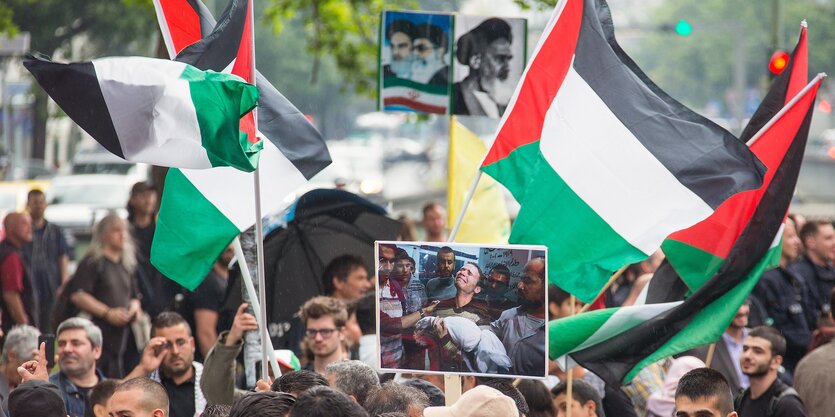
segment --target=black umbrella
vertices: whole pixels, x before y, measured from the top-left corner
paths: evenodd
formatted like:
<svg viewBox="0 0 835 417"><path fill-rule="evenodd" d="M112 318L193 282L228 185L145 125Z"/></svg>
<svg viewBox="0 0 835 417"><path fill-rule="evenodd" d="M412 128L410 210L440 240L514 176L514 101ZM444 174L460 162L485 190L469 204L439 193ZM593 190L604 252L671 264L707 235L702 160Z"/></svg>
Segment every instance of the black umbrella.
<svg viewBox="0 0 835 417"><path fill-rule="evenodd" d="M322 277L325 266L336 257L345 254L361 255L372 275L374 266L374 240L396 240L402 223L388 217L385 209L355 194L338 190L321 189L311 191L300 197L287 211L287 224L268 233L264 242L268 327L276 349L285 348L297 351L301 333L300 322L294 317L303 303L312 297L323 294L324 288ZM240 290L234 289L230 280L230 290L227 294L233 298L240 297ZM228 299L226 305L230 307L237 304Z"/></svg>

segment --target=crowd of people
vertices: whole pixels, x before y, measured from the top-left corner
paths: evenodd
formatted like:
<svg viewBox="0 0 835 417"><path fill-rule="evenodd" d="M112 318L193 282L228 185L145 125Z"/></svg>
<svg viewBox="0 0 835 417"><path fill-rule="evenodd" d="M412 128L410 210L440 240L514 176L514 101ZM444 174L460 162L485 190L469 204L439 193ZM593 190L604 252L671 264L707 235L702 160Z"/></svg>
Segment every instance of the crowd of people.
<svg viewBox="0 0 835 417"><path fill-rule="evenodd" d="M202 284L193 293L178 286L154 269L149 260L158 202L157 190L145 183L137 183L127 203L128 219L109 213L94 225L89 248L75 261L71 237L45 219L46 197L39 190L30 191L26 211L4 217L5 238L0 244L0 274L3 340L0 361L0 416L136 417L141 416L368 416L372 417L419 416L563 416L570 407L574 416L805 416L824 417L835 411L835 330L831 308L835 300L835 230L832 223L791 216L784 230L780 267L767 271L720 339L712 346L704 346L647 366L628 386L609 386L590 371L575 367L570 397L565 373L545 353L546 320L564 319L583 305L544 278L545 260L534 254L513 269L504 264L479 265L444 244L423 246L433 251L426 266L400 244L381 244L377 270L355 255L346 254L329 261L321 278L325 293L305 301L299 310L299 345L278 355L282 376L260 378L255 387L246 387L240 360L246 332L257 329L257 320L242 303L222 319L232 251L223 252ZM628 306L634 302L664 257L661 253L633 266L607 291L600 306ZM423 207L422 241L445 241L445 208L434 202ZM444 371L461 375L462 397L446 406ZM41 334L54 334L55 365L46 343L38 342Z"/></svg>

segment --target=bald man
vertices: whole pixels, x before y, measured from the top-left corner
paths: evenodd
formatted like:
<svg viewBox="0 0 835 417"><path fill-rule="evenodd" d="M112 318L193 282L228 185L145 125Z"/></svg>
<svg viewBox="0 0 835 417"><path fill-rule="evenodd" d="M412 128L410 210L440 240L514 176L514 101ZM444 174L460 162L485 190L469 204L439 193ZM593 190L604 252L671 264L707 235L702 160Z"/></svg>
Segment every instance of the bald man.
<svg viewBox="0 0 835 417"><path fill-rule="evenodd" d="M169 406L169 398L163 386L159 383L148 378L142 377L128 380L117 386L115 391L110 400L109 417L164 417L168 416Z"/></svg>
<svg viewBox="0 0 835 417"><path fill-rule="evenodd" d="M2 289L2 328L5 333L14 325L28 324L38 327L37 303L30 276L25 268L21 251L22 247L32 240L32 223L29 214L14 212L8 214L3 221L6 237L0 244L0 289Z"/></svg>

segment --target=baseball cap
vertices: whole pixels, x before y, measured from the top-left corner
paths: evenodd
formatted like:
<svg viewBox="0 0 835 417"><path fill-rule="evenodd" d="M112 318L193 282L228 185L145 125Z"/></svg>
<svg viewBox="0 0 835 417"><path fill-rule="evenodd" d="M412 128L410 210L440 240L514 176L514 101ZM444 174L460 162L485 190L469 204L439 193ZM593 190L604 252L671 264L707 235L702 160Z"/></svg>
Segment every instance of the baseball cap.
<svg viewBox="0 0 835 417"><path fill-rule="evenodd" d="M513 400L495 389L485 386L477 386L463 394L452 406L442 407L427 407L424 411L424 417L514 417L518 416L518 410Z"/></svg>
<svg viewBox="0 0 835 417"><path fill-rule="evenodd" d="M8 399L9 415L17 417L67 417L67 411L58 387L48 382L37 380L31 380L20 385L11 392Z"/></svg>

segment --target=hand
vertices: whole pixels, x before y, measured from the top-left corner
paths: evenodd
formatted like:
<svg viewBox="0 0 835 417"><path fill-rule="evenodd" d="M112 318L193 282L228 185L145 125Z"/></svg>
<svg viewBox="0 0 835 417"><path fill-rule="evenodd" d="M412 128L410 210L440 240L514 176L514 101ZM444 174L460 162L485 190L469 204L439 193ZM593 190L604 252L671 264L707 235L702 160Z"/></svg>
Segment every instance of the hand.
<svg viewBox="0 0 835 417"><path fill-rule="evenodd" d="M440 301L436 300L427 305L427 306L423 308L424 312L424 314L428 315L433 313Z"/></svg>
<svg viewBox="0 0 835 417"><path fill-rule="evenodd" d="M161 364L167 356L169 351L167 339L161 337L157 337L150 339L143 350L139 365L138 365L146 375L151 373L155 370L159 368Z"/></svg>
<svg viewBox="0 0 835 417"><path fill-rule="evenodd" d="M34 380L49 381L45 349L45 343L41 342L40 346L35 360L28 361L24 363L17 369L18 373L21 377L23 382Z"/></svg>
<svg viewBox="0 0 835 417"><path fill-rule="evenodd" d="M242 339L244 331L254 330L258 329L257 321L255 317L245 311L248 306L248 303L242 303L239 307L234 318L232 326L226 337L225 344L228 346L232 346L238 343Z"/></svg>
<svg viewBox="0 0 835 417"><path fill-rule="evenodd" d="M114 308L109 308L103 317L109 324L118 327L123 327L130 323L131 319L131 316L127 309L122 307L118 307Z"/></svg>
<svg viewBox="0 0 835 417"><path fill-rule="evenodd" d="M258 392L266 392L271 391L272 382L271 378L267 378L267 380L261 379L259 379L256 383L255 391Z"/></svg>
<svg viewBox="0 0 835 417"><path fill-rule="evenodd" d="M447 335L448 333L444 320L441 318L435 318L433 324L432 324L434 328L439 339L440 339Z"/></svg>
<svg viewBox="0 0 835 417"><path fill-rule="evenodd" d="M131 299L129 305L128 309L127 311L131 321L132 321L138 318L142 315L142 310L140 301L136 299Z"/></svg>

